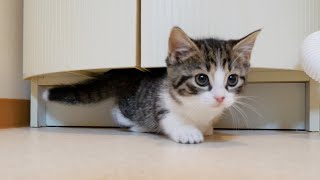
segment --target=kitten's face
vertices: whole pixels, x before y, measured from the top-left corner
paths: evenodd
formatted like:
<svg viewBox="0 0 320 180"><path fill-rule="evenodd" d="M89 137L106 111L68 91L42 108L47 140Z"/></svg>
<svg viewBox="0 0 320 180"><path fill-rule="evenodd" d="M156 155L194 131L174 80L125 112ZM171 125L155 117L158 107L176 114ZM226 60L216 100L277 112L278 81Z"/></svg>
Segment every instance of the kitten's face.
<svg viewBox="0 0 320 180"><path fill-rule="evenodd" d="M230 40L228 41L213 39L191 40L180 28L174 28L171 33L169 44L169 55L167 61L169 79L172 85L171 92L177 102L184 103L188 103L192 102L195 105L203 105L212 108L226 108L231 106L235 101L237 96L241 91L245 83L247 74L249 70L250 65L249 61L252 48L259 31L254 32L239 40Z"/></svg>

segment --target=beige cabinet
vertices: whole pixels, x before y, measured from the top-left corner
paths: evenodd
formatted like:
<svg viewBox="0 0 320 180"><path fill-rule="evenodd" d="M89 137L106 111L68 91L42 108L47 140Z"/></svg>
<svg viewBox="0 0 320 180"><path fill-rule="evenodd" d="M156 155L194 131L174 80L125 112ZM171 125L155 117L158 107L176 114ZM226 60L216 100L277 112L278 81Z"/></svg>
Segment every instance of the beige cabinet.
<svg viewBox="0 0 320 180"><path fill-rule="evenodd" d="M88 71L99 69L140 67L144 68L157 67L164 67L167 54L167 48L169 32L173 26L180 26L193 38L201 37L239 38L257 29L262 28L262 32L257 42L252 58L252 64L253 68L296 70L301 70L300 63L300 47L303 40L309 33L320 29L320 0L270 0L266 1L246 0L199 0L93 0L61 1L45 0L25 0L24 8L24 78L28 78L51 73L84 70Z"/></svg>
<svg viewBox="0 0 320 180"><path fill-rule="evenodd" d="M193 38L201 37L239 38L255 30L262 28L262 32L257 41L256 45L252 58L252 66L255 68L264 68L294 70L300 70L300 47L304 38L310 33L320 29L320 0L222 0L141 0L141 66L145 68L152 67L159 67L165 65L164 60L167 54L168 35L172 26L179 26Z"/></svg>
<svg viewBox="0 0 320 180"><path fill-rule="evenodd" d="M107 68L116 68L135 67L137 46L136 41L137 2L134 0L74 0L24 0L24 69L24 78L32 77L50 73L80 70L100 69Z"/></svg>
<svg viewBox="0 0 320 180"><path fill-rule="evenodd" d="M286 122L303 122L289 125L278 126L279 128L304 129L311 131L320 131L319 99L320 89L318 84L313 81L301 71L300 62L300 47L304 38L312 32L320 29L320 0L157 0L24 0L24 25L23 64L24 78L31 78L31 126L36 127L51 125L60 125L77 126L84 125L93 126L110 125L104 119L109 117L103 110L110 106L102 104L91 112L81 109L75 110L90 115L95 114L96 121L87 122L85 116L75 113L64 116L66 108L44 103L41 98L41 92L44 86L49 85L63 84L83 80L84 76L90 76L93 71L115 68L139 68L164 67L167 54L169 30L174 26L179 26L193 38L209 37L232 38L240 38L253 31L262 28L262 32L256 43L251 62L253 70L249 75L249 82L258 83L294 83L284 85L274 84L268 85L274 88L281 87L280 93L284 94L285 99L292 97L291 101L283 103L276 100L268 103L270 107L274 102L284 106L288 104L295 111L293 120L290 115L284 117L281 113L276 116L267 116L274 119L278 117ZM277 97L277 91L272 94L259 90L260 85L250 87L255 91L259 91L258 96ZM296 106L304 97L306 101ZM285 92L291 90L289 94ZM78 119L83 119L82 123Z"/></svg>

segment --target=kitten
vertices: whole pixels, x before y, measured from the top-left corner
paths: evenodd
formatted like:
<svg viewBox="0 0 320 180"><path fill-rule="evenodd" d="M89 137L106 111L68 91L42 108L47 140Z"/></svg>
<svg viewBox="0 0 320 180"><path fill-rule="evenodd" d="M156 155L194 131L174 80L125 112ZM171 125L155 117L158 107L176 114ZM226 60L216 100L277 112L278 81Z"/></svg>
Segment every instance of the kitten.
<svg viewBox="0 0 320 180"><path fill-rule="evenodd" d="M186 33L178 27L174 27L171 31L169 42L169 49L168 56L166 60L167 69L153 69L149 72L142 72L134 69L122 70L112 70L107 72L96 79L86 81L76 84L57 87L47 90L43 95L45 100L69 104L73 105L78 104L83 104L96 103L111 97L115 98L115 103L112 113L115 121L120 125L126 127L135 132L148 132L163 133L173 140L180 143L201 143L204 139L204 135L213 135L213 120L220 116L224 110L232 105L245 84L250 65L249 61L254 44L260 30L254 32L238 40L221 40L212 38L195 40L188 37Z"/></svg>

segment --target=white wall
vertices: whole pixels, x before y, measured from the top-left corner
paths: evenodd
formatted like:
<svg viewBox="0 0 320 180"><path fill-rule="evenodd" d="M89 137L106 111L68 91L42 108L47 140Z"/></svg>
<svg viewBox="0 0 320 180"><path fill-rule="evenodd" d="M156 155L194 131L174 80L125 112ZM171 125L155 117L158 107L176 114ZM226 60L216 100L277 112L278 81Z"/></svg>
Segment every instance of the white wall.
<svg viewBox="0 0 320 180"><path fill-rule="evenodd" d="M29 99L29 90L30 92L29 82L22 79L22 49L23 17L23 0L0 0L0 98L21 99Z"/></svg>

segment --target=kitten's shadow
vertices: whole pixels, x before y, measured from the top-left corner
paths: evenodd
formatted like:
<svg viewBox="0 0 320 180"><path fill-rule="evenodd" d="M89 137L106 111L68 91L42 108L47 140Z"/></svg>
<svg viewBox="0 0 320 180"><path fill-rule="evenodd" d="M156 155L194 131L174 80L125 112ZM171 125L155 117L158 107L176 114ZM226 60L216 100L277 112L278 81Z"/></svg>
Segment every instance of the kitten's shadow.
<svg viewBox="0 0 320 180"><path fill-rule="evenodd" d="M159 146L164 147L169 147L176 148L180 149L181 148L185 150L187 149L210 148L225 148L237 146L247 146L247 144L239 141L234 140L239 136L237 135L231 134L223 132L214 132L214 134L210 136L205 136L205 141L199 144L185 144L177 143L171 140L167 137L165 135L149 136L150 137L156 140L157 141L153 141Z"/></svg>
<svg viewBox="0 0 320 180"><path fill-rule="evenodd" d="M225 133L223 132L217 132L215 131L213 135L209 136L205 136L205 141L208 142L229 142L235 139L237 135Z"/></svg>
<svg viewBox="0 0 320 180"><path fill-rule="evenodd" d="M83 134L94 135L103 136L112 135L121 136L134 135L136 136L143 135L143 133L133 133L125 129L117 127L80 127L68 126L58 127L50 126L52 127L36 128L31 130L34 131L45 133L48 134L52 133L67 134Z"/></svg>
<svg viewBox="0 0 320 180"><path fill-rule="evenodd" d="M206 136L204 142L200 144L180 144L175 142L171 140L166 136L161 134L149 133L136 133L128 131L128 129L116 128L96 128L90 127L92 128L84 127L48 127L44 128L34 129L31 130L47 134L57 133L66 134L85 134L99 136L142 136L151 140L151 142L163 147L189 147L193 147L191 148L197 147L218 148L234 146L243 146L247 144L235 140L239 135L232 133L234 132L222 131L224 132L218 131L214 131L214 134L210 136Z"/></svg>
<svg viewBox="0 0 320 180"><path fill-rule="evenodd" d="M224 132L220 132L214 131L214 134L210 136L206 136L204 141L203 143L203 147L210 148L225 148L237 146L247 146L248 144L235 140L240 136L230 133Z"/></svg>

